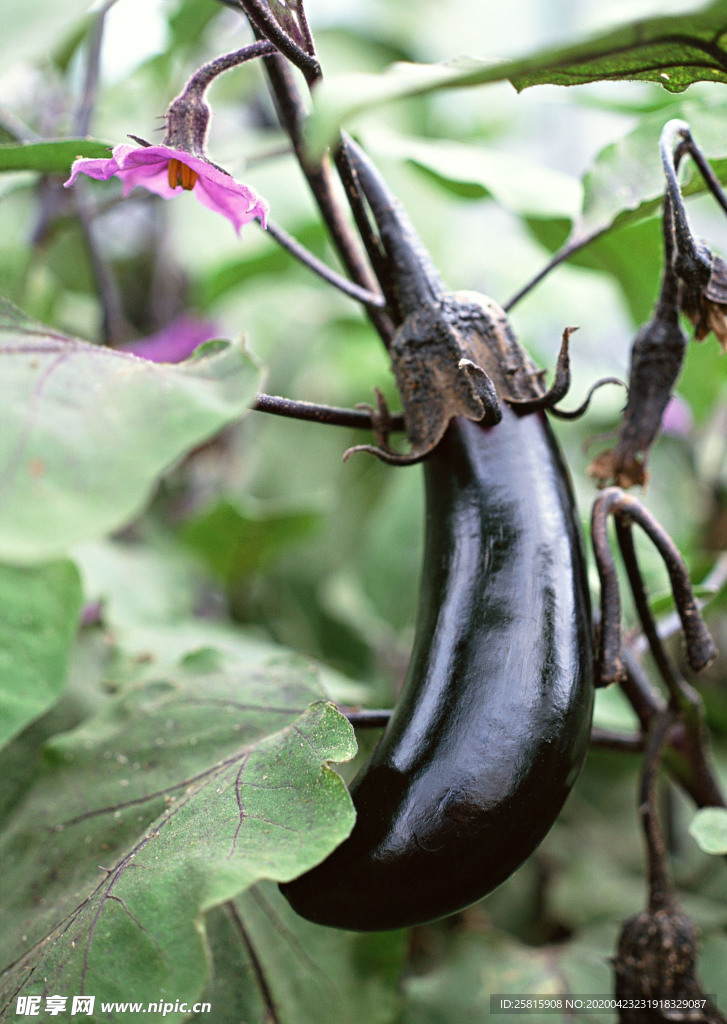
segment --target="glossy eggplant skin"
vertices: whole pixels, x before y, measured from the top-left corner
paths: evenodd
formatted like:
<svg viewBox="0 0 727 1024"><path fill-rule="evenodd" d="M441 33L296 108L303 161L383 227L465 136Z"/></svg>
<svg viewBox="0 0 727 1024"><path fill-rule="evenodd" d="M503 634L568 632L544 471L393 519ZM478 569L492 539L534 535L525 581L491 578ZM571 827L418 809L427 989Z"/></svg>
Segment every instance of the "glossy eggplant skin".
<svg viewBox="0 0 727 1024"><path fill-rule="evenodd" d="M281 888L295 910L313 922L350 930L383 930L415 925L453 913L482 898L505 880L534 850L552 826L577 777L586 752L592 716L593 688L590 608L581 538L567 471L543 413L519 415L504 405L502 422L493 428L459 417L451 422L441 442L425 461L426 531L419 613L407 679L387 730L351 788L358 819L349 838L316 868Z"/></svg>

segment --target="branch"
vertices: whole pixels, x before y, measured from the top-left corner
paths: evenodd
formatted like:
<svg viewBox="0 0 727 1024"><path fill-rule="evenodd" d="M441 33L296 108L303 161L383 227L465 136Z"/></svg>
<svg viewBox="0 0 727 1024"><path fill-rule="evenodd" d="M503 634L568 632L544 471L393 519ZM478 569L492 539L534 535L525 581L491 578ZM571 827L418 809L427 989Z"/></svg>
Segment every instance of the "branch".
<svg viewBox="0 0 727 1024"><path fill-rule="evenodd" d="M317 404L264 394L258 394L252 407L255 411L261 411L284 417L351 428L372 429L375 413L369 408L351 409ZM391 414L389 423L390 429L398 431L406 430L402 414Z"/></svg>
<svg viewBox="0 0 727 1024"><path fill-rule="evenodd" d="M302 72L309 86L319 80L322 76L320 65L314 54L306 52L296 42L281 26L279 22L273 17L266 5L258 0L235 0L234 5L244 12L257 32L275 45L282 55Z"/></svg>
<svg viewBox="0 0 727 1024"><path fill-rule="evenodd" d="M382 710L353 708L339 705L338 709L355 728L385 728L388 724L392 714L391 710L383 709Z"/></svg>
<svg viewBox="0 0 727 1024"><path fill-rule="evenodd" d="M280 123L289 136L297 159L328 229L333 242L351 279L358 285L371 292L377 292L377 283L360 250L359 242L342 211L336 195L330 165L327 161L311 166L306 158L302 135L302 127L306 117L306 113L300 92L292 76L290 67L281 55L264 58L264 64L278 112ZM394 334L394 329L390 319L384 311L368 306L367 310L369 318L388 349Z"/></svg>
<svg viewBox="0 0 727 1024"><path fill-rule="evenodd" d="M355 283L337 273L314 255L298 241L275 223L268 220L265 231L276 241L293 256L328 283L332 285L345 294L369 308L380 309L385 308L385 301L380 292L374 292Z"/></svg>

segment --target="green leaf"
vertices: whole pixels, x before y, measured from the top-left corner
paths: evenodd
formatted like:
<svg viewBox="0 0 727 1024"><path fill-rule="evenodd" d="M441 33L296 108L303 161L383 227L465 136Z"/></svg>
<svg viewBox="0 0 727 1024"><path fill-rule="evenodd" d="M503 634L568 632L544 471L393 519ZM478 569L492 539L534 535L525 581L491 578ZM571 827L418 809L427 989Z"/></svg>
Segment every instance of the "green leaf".
<svg viewBox="0 0 727 1024"><path fill-rule="evenodd" d="M3 66L26 59L37 59L39 55L45 54L51 45L69 30L74 20L84 15L92 5L88 0L65 0L62 5L50 5L43 0L5 0L3 7L3 27L1 49Z"/></svg>
<svg viewBox="0 0 727 1024"><path fill-rule="evenodd" d="M230 1020L265 1021L267 1007L274 1005L276 1024L298 1024L309 1021L324 1024L389 1024L395 1020L399 1001L398 985L406 947L404 932L369 934L346 932L314 925L295 914L274 886L264 882L226 906L207 914L206 923L213 959L213 985L201 998L211 1003L211 1012L192 1016L194 1024L229 1024Z"/></svg>
<svg viewBox="0 0 727 1024"><path fill-rule="evenodd" d="M484 934L455 932L431 971L406 978L403 985L405 1004L400 1024L478 1024L495 1016L491 1009L493 997L512 998L527 996L545 1000L573 994L610 992L611 986L609 966L602 950L581 949L579 958L567 956L573 949L569 943L537 948L527 946L493 930L483 930ZM611 1015L598 1013L570 1014L555 1010L539 1013L509 1013L498 1019L551 1021L556 1024L567 1021L601 1023L609 1020Z"/></svg>
<svg viewBox="0 0 727 1024"><path fill-rule="evenodd" d="M579 181L565 173L534 165L517 157L486 148L480 145L407 137L377 130L370 134L373 151L407 160L457 196L474 199L492 197L504 207L520 214L529 214L538 218L565 217L573 220L581 206L581 189Z"/></svg>
<svg viewBox="0 0 727 1024"><path fill-rule="evenodd" d="M674 596L671 590L665 590L662 592L653 594L649 598L649 604L652 612L655 616L660 617L675 610ZM696 584L692 586L692 590L695 597L701 602L706 603L717 594L718 588L709 584L705 585Z"/></svg>
<svg viewBox="0 0 727 1024"><path fill-rule="evenodd" d="M520 72L516 71L508 76L518 91L534 85L550 84L568 86L600 81L632 80L654 82L674 93L682 92L697 81L727 82L727 50L723 36L727 25L727 3L723 0L717 0L700 9L676 15L641 19L573 45L546 53L529 61L529 67Z"/></svg>
<svg viewBox="0 0 727 1024"><path fill-rule="evenodd" d="M82 597L78 573L73 563L64 561L29 567L0 566L0 745L5 743L54 704L63 688L79 619Z"/></svg>
<svg viewBox="0 0 727 1024"><path fill-rule="evenodd" d="M703 344L692 345L679 382L679 391L686 397L698 423L705 424L716 410L717 404L727 391L727 367L724 355L718 345L707 341Z"/></svg>
<svg viewBox="0 0 727 1024"><path fill-rule="evenodd" d="M74 138L70 139L46 140L39 142L0 145L0 171L35 171L43 173L69 173L72 164L77 157L98 158L110 157L110 146L106 143L92 139Z"/></svg>
<svg viewBox="0 0 727 1024"><path fill-rule="evenodd" d="M170 43L167 49L168 53L175 54L186 47L198 45L210 21L214 18L216 13L215 9L208 4L199 0L180 0L168 17L170 37Z"/></svg>
<svg viewBox="0 0 727 1024"><path fill-rule="evenodd" d="M518 90L537 84L573 85L603 80L641 80L655 82L672 92L681 92L696 81L727 82L727 50L724 36L727 25L727 0L716 1L691 13L637 20L597 36L562 47L549 48L525 58L499 62L476 58L462 58L446 63L431 64L395 63L382 74L347 73L330 76L316 89L313 113L307 127L308 148L312 156L318 156L351 118L386 103L409 97L447 89L479 86L509 79Z"/></svg>
<svg viewBox="0 0 727 1024"><path fill-rule="evenodd" d="M653 215L660 209L664 192L664 177L659 154L659 140L665 121L663 111L642 119L636 128L617 142L604 148L598 155L584 179L584 199L582 213L573 230L571 240ZM724 113L722 107L687 104L680 109L680 117L689 123L696 142L711 161L715 173L721 182L727 181L727 162L724 143ZM682 191L685 196L703 193L707 190L704 182L689 160L684 160L687 171Z"/></svg>
<svg viewBox="0 0 727 1024"><path fill-rule="evenodd" d="M597 688L595 695L593 723L598 728L631 734L638 730L639 723L636 715L620 687Z"/></svg>
<svg viewBox="0 0 727 1024"><path fill-rule="evenodd" d="M66 682L57 700L47 712L29 725L0 750L0 820L7 823L11 811L34 781L36 771L43 758L43 748L50 738L74 728L97 711L111 698L113 686L108 677L107 670L114 656L107 633L95 627L82 628L77 631L76 641L70 654Z"/></svg>
<svg viewBox="0 0 727 1024"><path fill-rule="evenodd" d="M197 616L194 611L199 600L199 582L196 574L181 556L180 547L172 545L154 550L148 546L113 540L105 540L77 546L74 553L81 567L87 598L101 602L103 619L121 649L115 669L106 668L105 675L126 681L156 678L176 669L177 665L196 652L213 649L246 666L246 671L255 671L272 657L281 657L286 649L241 629L240 625ZM365 702L367 689L323 663L317 666L326 697L350 705Z"/></svg>
<svg viewBox="0 0 727 1024"><path fill-rule="evenodd" d="M703 851L710 854L719 855L727 854L727 809L719 807L708 807L697 811L689 828L689 832Z"/></svg>
<svg viewBox="0 0 727 1024"><path fill-rule="evenodd" d="M657 285L652 276L660 277L663 258L661 227L649 237L644 222L657 216L661 212L664 190L664 177L659 154L659 139L665 123L664 111L641 118L636 128L619 140L600 151L583 179L583 205L559 254L562 258L571 250L577 250L570 258L572 263L608 270L619 279L636 322L642 322L648 315ZM717 180L727 183L727 163L723 138L723 112L721 106L701 103L682 105L677 114L689 123L695 140L709 160ZM704 181L690 160L685 159L682 192L685 197L700 195L708 191ZM547 244L547 238L536 222L531 222L534 233ZM645 228L642 238L630 233ZM616 229L628 229L622 236L615 235Z"/></svg>
<svg viewBox="0 0 727 1024"><path fill-rule="evenodd" d="M219 656L213 670L210 657L190 661L173 676L126 688L78 728L49 742L33 788L16 808L0 847L3 870L3 929L0 938L0 963L12 966L2 974L3 1004L21 994L92 992L99 1002L114 999L195 1001L208 979L202 913L235 897L261 879L288 880L317 863L349 834L355 815L344 784L328 765L352 758L356 746L349 723L321 698L316 678L306 664L290 658L252 670L236 660ZM182 1013L171 1013L164 1019L181 1020ZM129 1021L145 1019L130 1012Z"/></svg>
<svg viewBox="0 0 727 1024"><path fill-rule="evenodd" d="M183 536L186 543L205 558L216 575L225 582L230 584L262 570L289 546L310 536L320 521L320 515L310 512L273 512L247 513L224 499L198 516L183 529Z"/></svg>
<svg viewBox="0 0 727 1024"><path fill-rule="evenodd" d="M228 293L239 289L256 277L274 276L289 279L298 272L307 280L305 268L292 259L289 253L282 248L251 239L240 254L215 264L208 271L201 273L194 283L193 303L196 308L205 309L212 306ZM288 229L301 244L321 258L326 256L324 230L320 222L303 222Z"/></svg>
<svg viewBox="0 0 727 1024"><path fill-rule="evenodd" d="M50 558L78 541L99 537L129 521L142 508L158 478L183 455L244 413L256 391L258 372L240 344L221 342L202 346L187 362L177 365L155 364L125 353L79 341L37 324L4 300L0 306L0 555L10 561Z"/></svg>

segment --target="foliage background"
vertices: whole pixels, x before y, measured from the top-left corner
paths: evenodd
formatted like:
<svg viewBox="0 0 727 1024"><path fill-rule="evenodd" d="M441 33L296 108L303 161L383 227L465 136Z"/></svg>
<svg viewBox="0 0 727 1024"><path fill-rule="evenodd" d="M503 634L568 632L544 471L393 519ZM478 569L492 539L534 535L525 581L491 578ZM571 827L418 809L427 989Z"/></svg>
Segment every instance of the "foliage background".
<svg viewBox="0 0 727 1024"><path fill-rule="evenodd" d="M268 711L283 684L300 716L316 691L300 661L281 669L275 644L317 662L331 698L390 707L405 670L415 612L423 521L419 471L394 471L362 456L342 465L342 450L359 438L337 429L229 411L231 424L180 444L173 469L145 468L153 493L140 517L127 516L114 536L87 525L89 539L50 553L64 561L2 571L0 598L19 626L1 638L10 681L32 696L29 723L1 755L9 873L4 898L18 930L39 916L29 905L63 917L84 887L61 869L79 854L72 839L50 856L38 824L58 806L68 821L84 806L119 800L113 777L93 778L99 761L152 746L169 714L175 738L165 784L179 783L178 757L203 734L210 751L189 758L188 778L237 742L197 716L185 723L164 701L193 701L202 693L228 704L257 684ZM490 898L457 917L401 935L341 936L296 919L263 879L290 876L319 857L323 837L271 864L263 838L253 872L156 880L161 913L187 899L157 941L165 948L177 926L188 939L171 972L138 954L139 932L121 929L109 954L124 965L115 999L210 997L213 1021L366 1021L462 1024L488 1017L490 993L609 993L611 955L622 919L645 902L633 756L594 750L564 812L539 851ZM696 85L680 96L640 82L516 90L502 82L479 89L444 91L379 107L351 124L400 196L449 283L507 299L544 265L584 209L585 222L609 224L625 209L623 182L649 200L659 169L656 141L663 122L684 116L711 157L726 160L722 85ZM238 241L228 224L184 197L170 204L138 197L119 205L116 185L94 185L83 198L101 211L93 223L97 245L119 283L132 337L150 334L185 310L214 321L213 337L246 338L272 393L345 406L368 400L377 385L397 404L384 352L356 308L295 263L252 225ZM311 0L307 8L325 73L381 70L395 60L438 61L467 52L504 59L643 15L684 10L685 4L524 0L510 6L451 0L405 5L364 0L341 5ZM552 366L564 325L581 325L573 344L574 397L601 375L627 376L629 342L655 298L663 252L653 203L650 216L629 217L534 289L511 313L516 332L541 365ZM238 15L207 0L119 1L108 13L100 83L90 133L112 145L131 133L154 141L164 108L196 66L248 38ZM100 340L99 304L83 231L56 178L9 170L0 177L0 294L52 329L95 342ZM715 341L691 347L678 391L694 417L685 435L662 437L653 455L648 505L677 540L697 581L713 568L725 539L727 372ZM44 138L72 134L91 22L80 0L50 10L38 0L25 0L4 18L0 122L10 144L19 123ZM210 156L269 198L274 218L319 255L334 262L312 203L276 124L259 69L245 67L216 82ZM703 988L726 1002L727 920L724 865L702 853L686 831L693 810L671 788L663 793L682 902L701 927ZM618 389L603 389L582 421L555 427L569 459L585 525L593 497L583 442L616 426L624 398ZM127 422L108 428L91 402L77 441L100 462L109 457L103 439L143 461L154 414L132 398ZM727 782L727 691L724 655L702 682L717 764ZM19 669L17 636L31 617L59 639L35 674ZM717 251L727 252L724 219L708 199L695 198L689 214ZM635 720L616 691L600 693L596 724L631 729ZM103 816L93 845L94 867L131 842L131 824L110 840ZM272 716L249 743L284 743L290 727ZM342 759L351 745L341 722L320 760ZM724 600L713 599L709 625L727 651ZM101 617L73 633L80 602L101 601ZM53 991L76 992L59 951ZM642 551L655 592L666 583L648 546ZM240 393L248 402L256 383L251 367L240 371ZM44 600L22 611L33 573ZM63 760L95 751L77 776ZM60 883L40 867L47 855L61 875ZM6 963L19 955L10 936ZM52 676L54 693L36 695Z"/></svg>

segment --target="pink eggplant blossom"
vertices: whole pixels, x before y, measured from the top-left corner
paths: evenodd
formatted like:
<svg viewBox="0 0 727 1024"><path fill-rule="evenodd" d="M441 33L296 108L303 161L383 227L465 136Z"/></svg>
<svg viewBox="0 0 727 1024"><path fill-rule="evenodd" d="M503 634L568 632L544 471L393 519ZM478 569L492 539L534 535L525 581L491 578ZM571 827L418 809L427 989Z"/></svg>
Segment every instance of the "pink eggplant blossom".
<svg viewBox="0 0 727 1024"><path fill-rule="evenodd" d="M216 324L189 313L182 313L156 333L121 345L120 350L131 353L141 358L160 363L178 363L188 358L197 347L206 341L224 336Z"/></svg>
<svg viewBox="0 0 727 1024"><path fill-rule="evenodd" d="M679 396L673 395L666 406L662 417L661 428L664 433L672 436L685 438L690 436L694 427L694 417L688 404Z"/></svg>
<svg viewBox="0 0 727 1024"><path fill-rule="evenodd" d="M114 147L111 157L104 159L79 158L74 162L66 187L70 187L81 173L98 180L107 180L115 176L122 180L124 197L139 185L167 200L182 191L191 191L203 205L227 218L239 234L242 226L257 218L265 228L268 209L268 203L250 187L236 181L228 174L206 160L192 155L188 152L163 145L155 146L138 146L123 144Z"/></svg>

